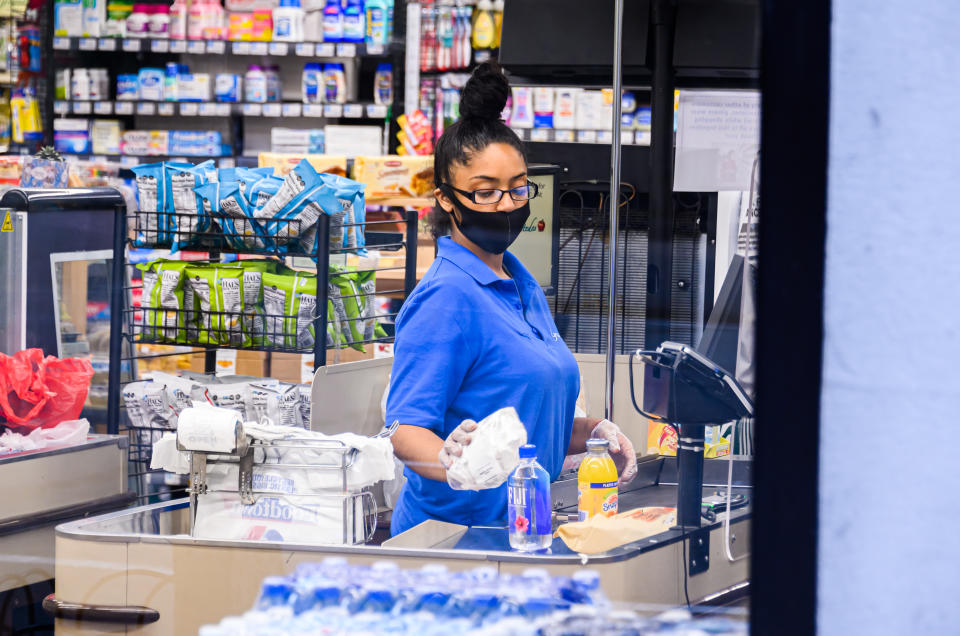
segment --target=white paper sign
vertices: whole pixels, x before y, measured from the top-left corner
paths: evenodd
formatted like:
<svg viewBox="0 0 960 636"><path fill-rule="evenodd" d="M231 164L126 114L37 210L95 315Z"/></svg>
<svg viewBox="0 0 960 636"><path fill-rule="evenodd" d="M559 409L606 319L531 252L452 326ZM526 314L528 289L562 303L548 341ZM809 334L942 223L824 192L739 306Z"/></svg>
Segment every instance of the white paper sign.
<svg viewBox="0 0 960 636"><path fill-rule="evenodd" d="M680 91L675 164L674 190L699 192L734 191L749 190L751 170L759 148L760 110L760 96L758 91Z"/></svg>

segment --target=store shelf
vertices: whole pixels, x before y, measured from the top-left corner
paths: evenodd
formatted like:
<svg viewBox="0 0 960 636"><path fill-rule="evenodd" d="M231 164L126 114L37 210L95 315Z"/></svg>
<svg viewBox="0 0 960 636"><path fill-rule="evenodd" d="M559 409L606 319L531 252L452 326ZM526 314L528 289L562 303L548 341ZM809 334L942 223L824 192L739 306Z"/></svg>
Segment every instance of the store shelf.
<svg viewBox="0 0 960 636"><path fill-rule="evenodd" d="M228 117L234 114L251 117L294 117L340 119L372 119L381 120L387 117L389 107L385 105L357 103L343 104L303 104L298 102L270 103L169 102L137 101L84 101L56 100L54 104L54 114L62 116L68 115L89 116L132 116L197 117Z"/></svg>
<svg viewBox="0 0 960 636"><path fill-rule="evenodd" d="M252 164L248 167L255 167L256 162L242 162L240 157L234 156L200 156L178 155L143 155L80 153L62 153L65 158L96 162L116 162L125 167L133 167L145 163L150 163L163 161L186 162L213 159L219 168L230 168L245 163Z"/></svg>
<svg viewBox="0 0 960 636"><path fill-rule="evenodd" d="M542 128L527 129L513 128L522 141L538 142L612 144L612 130L565 130ZM621 131L621 144L626 145L650 146L650 131L629 131Z"/></svg>
<svg viewBox="0 0 960 636"><path fill-rule="evenodd" d="M143 52L196 55L281 56L293 56L309 58L344 58L385 56L391 54L391 45L369 45L361 43L263 42L232 42L220 40L175 40L171 39L54 37L53 49L57 51L118 52L138 53Z"/></svg>

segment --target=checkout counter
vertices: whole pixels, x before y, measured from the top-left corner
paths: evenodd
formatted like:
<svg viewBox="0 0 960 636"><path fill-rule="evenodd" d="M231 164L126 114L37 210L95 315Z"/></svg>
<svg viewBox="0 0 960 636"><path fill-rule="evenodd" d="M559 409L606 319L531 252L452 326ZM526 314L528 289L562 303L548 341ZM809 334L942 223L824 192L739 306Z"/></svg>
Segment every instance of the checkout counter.
<svg viewBox="0 0 960 636"><path fill-rule="evenodd" d="M141 634L186 634L228 615L240 614L251 607L265 576L292 573L298 564L336 555L346 557L352 564L367 565L386 559L411 569L438 560L454 571L492 564L502 573L519 573L530 567L541 567L556 575L569 575L586 565L599 573L604 591L614 602L674 605L702 601L741 588L749 573L748 551L751 513L749 505L732 511L729 528L725 528L723 511L699 529L672 529L596 555L583 555L570 551L558 538L547 552L527 554L510 551L506 527L472 527L429 521L390 539L381 530L368 545L306 545L280 542L206 540L190 536L190 507L187 499L154 504L63 524L57 528L56 597L47 599L44 606L57 616L57 634L92 634L109 630ZM372 360L321 368L313 384L312 428L337 433L335 421L366 435L383 428L379 406L391 360ZM641 461L637 479L620 493L621 511L643 506L676 506L676 462L671 459L651 458ZM562 474L552 488L554 510L562 517L576 509L576 475ZM728 464L726 459L705 462L704 496L726 484ZM748 493L749 462L736 460L734 473L737 493ZM345 412L334 415L315 406L322 404L344 405ZM379 512L378 528L388 527L387 512Z"/></svg>

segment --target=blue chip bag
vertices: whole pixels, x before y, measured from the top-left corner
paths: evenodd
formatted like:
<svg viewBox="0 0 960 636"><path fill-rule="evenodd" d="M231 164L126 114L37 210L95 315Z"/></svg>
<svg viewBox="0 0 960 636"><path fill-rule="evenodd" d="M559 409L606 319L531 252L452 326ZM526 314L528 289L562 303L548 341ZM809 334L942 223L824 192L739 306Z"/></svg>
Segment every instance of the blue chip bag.
<svg viewBox="0 0 960 636"><path fill-rule="evenodd" d="M292 202L296 196L321 184L320 176L308 161L302 160L286 176L276 194L261 208L256 213L256 219L273 219L278 218L282 210Z"/></svg>
<svg viewBox="0 0 960 636"><path fill-rule="evenodd" d="M155 245L169 240L169 236L166 230L167 222L166 215L161 213L164 209L165 190L164 169L162 163L142 164L132 168L137 186L138 202L138 234L135 241L138 246L146 246Z"/></svg>
<svg viewBox="0 0 960 636"><path fill-rule="evenodd" d="M341 205L335 195L335 189L325 184L321 184L309 190L304 191L292 201L273 219L268 224L268 234L287 243L297 242L302 250L307 254L312 254L317 247L317 224L321 216L325 214L331 216L330 229L330 245L335 248L343 244L343 225L344 213Z"/></svg>
<svg viewBox="0 0 960 636"><path fill-rule="evenodd" d="M365 199L364 194L365 184L335 174L321 173L321 178L323 182L335 188L337 197L344 208L346 229L342 246L351 249L356 249L360 253L366 253L365 246L365 238L362 225L365 221Z"/></svg>
<svg viewBox="0 0 960 636"><path fill-rule="evenodd" d="M252 248L260 250L268 249L271 244L267 241L264 229L260 222L253 217L251 207L238 182L221 183L219 193L219 219L228 243L237 249Z"/></svg>
<svg viewBox="0 0 960 636"><path fill-rule="evenodd" d="M164 210L168 213L166 217L171 240L171 252L175 252L195 241L197 233L207 231L209 227L209 217L204 213L201 198L195 191L197 187L209 181L215 170L213 161L209 160L196 166L190 163L168 162L163 163L165 190Z"/></svg>
<svg viewBox="0 0 960 636"><path fill-rule="evenodd" d="M257 211L262 210L266 203L277 194L284 181L281 177L269 176L261 179L253 185L248 194L248 199L253 207L255 216L257 216Z"/></svg>

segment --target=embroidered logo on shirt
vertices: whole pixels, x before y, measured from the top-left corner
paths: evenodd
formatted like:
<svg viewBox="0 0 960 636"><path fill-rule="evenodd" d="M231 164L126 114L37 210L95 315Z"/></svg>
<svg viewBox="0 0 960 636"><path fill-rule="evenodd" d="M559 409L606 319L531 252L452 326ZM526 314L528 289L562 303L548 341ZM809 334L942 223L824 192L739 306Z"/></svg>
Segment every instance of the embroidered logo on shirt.
<svg viewBox="0 0 960 636"><path fill-rule="evenodd" d="M560 334L555 332L552 335L555 342L560 340Z"/></svg>

